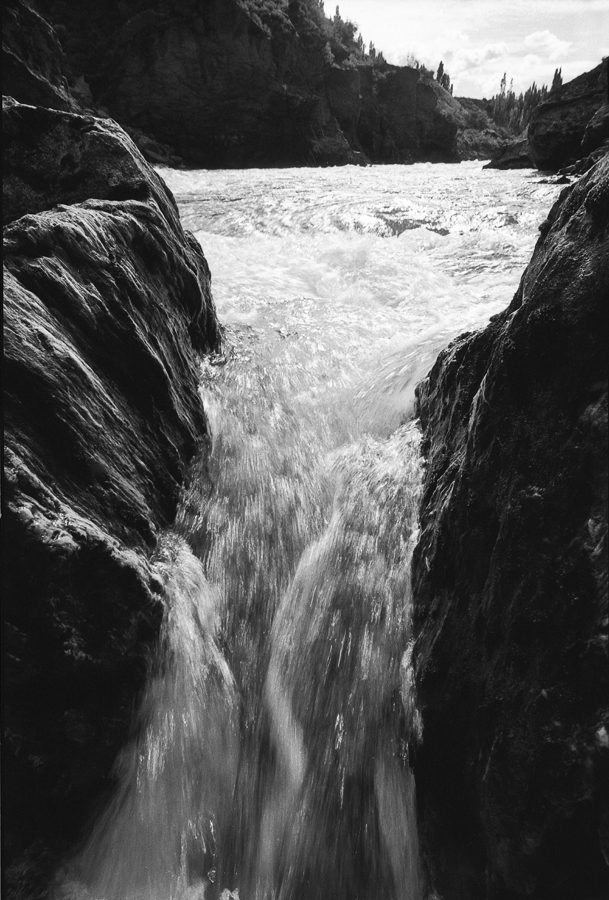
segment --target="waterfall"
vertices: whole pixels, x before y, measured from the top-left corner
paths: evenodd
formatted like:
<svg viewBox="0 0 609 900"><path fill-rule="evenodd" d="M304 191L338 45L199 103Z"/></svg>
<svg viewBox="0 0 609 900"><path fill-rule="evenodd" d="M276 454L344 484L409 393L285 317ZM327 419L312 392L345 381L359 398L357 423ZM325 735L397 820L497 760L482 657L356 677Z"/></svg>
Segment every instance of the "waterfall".
<svg viewBox="0 0 609 900"><path fill-rule="evenodd" d="M218 838L225 830L235 783L238 760L238 700L234 679L218 646L219 612L217 594L206 581L201 565L182 539L170 534L161 540L155 569L163 584L165 614L160 644L143 702L137 716L134 737L116 762L118 791L96 825L76 868L91 897L107 900L167 900L189 896L188 885L205 879L219 851Z"/></svg>
<svg viewBox="0 0 609 900"><path fill-rule="evenodd" d="M386 438L357 430L351 409L295 397L288 372L271 379L264 365L244 369L238 357L222 367L206 365L202 387L213 430L213 453L204 466L196 467L175 530L163 537L154 563L166 606L162 637L132 739L117 762L118 789L73 867L81 895L100 900L177 900L219 897L222 890L239 890L242 900L386 898L392 900L420 900L421 892L412 777L407 758L413 711L404 689L410 634L410 561L417 534L417 511L421 472L418 428L408 421Z"/></svg>
<svg viewBox="0 0 609 900"><path fill-rule="evenodd" d="M163 589L165 615L161 639L131 740L117 762L117 791L73 861L58 897L69 900L424 900L425 888L417 842L415 788L408 748L421 731L411 670L410 561L417 538L417 514L422 472L418 428L412 418L414 386L452 335L478 325L507 304L535 238L537 218L554 188L530 182L522 173L483 173L471 164L311 171L163 173L176 193L187 226L195 229L210 260L219 315L225 326L224 356L202 363L201 390L213 433L212 455L196 463L173 531L163 537L154 564Z"/></svg>

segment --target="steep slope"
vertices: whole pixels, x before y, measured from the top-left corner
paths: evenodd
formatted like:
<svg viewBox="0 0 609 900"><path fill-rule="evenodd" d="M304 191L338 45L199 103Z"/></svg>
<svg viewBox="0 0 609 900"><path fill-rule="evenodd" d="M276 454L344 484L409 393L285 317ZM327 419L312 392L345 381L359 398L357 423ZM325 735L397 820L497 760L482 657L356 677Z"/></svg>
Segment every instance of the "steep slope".
<svg viewBox="0 0 609 900"><path fill-rule="evenodd" d="M4 861L17 896L40 897L60 852L77 838L95 803L111 784L110 768L128 733L133 707L144 683L151 647L158 634L163 610L150 562L160 531L172 523L191 458L207 451L207 423L199 395L195 352L216 348L219 338L206 262L196 240L182 231L173 197L119 128L85 117L9 103L3 111L8 169L5 181L12 221L4 230L5 319L4 420L5 427L3 592L5 659L3 686L5 734Z"/></svg>
<svg viewBox="0 0 609 900"><path fill-rule="evenodd" d="M571 164L596 149L609 134L609 120L606 116L599 121L598 128L588 134L585 150L582 146L587 127L601 106L609 102L606 61L594 69L579 76L552 93L547 100L534 110L528 129L529 155L538 169L555 170Z"/></svg>
<svg viewBox="0 0 609 900"><path fill-rule="evenodd" d="M423 429L427 469L421 513L421 537L414 560L416 678L423 720L423 742L415 751L421 833L433 884L444 900L498 897L567 900L605 897L609 882L609 667L607 663L607 383L605 342L609 291L609 160L605 159L560 197L551 212L511 306L480 332L463 335L441 354L427 379L418 387L418 409Z"/></svg>

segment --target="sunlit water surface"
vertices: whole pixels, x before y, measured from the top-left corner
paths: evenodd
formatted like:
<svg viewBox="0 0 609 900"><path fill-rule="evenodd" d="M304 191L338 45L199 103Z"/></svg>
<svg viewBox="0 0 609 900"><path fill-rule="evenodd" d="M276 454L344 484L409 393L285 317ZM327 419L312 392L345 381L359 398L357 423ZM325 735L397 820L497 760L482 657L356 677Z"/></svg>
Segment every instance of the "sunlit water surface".
<svg viewBox="0 0 609 900"><path fill-rule="evenodd" d="M483 171L481 164L228 171L160 171L177 198L184 225L199 239L211 268L218 315L226 330L222 355L203 364L201 390L214 433L211 461L198 467L173 535L166 536L155 561L167 608L162 642L133 738L117 763L118 792L73 867L60 896L109 900L166 900L241 896L241 900L416 900L426 896L418 858L413 781L408 762L408 742L419 724L410 671L410 559L417 537L417 508L421 476L418 430L413 418L414 387L452 337L480 326L509 303L557 189L530 172Z"/></svg>

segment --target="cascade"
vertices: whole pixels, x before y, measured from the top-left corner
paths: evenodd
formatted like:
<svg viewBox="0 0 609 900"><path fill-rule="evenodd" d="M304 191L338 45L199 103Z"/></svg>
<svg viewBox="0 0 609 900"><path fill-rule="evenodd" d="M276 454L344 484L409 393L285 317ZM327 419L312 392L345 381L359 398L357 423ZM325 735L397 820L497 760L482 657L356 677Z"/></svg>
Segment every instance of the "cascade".
<svg viewBox="0 0 609 900"><path fill-rule="evenodd" d="M185 225L196 231L210 262L219 317L225 326L223 355L202 363L201 388L213 435L211 457L196 464L173 531L162 538L154 561L166 608L162 636L130 742L116 762L118 790L74 859L59 896L76 900L323 900L424 900L424 878L418 852L414 779L409 764L409 742L420 728L410 670L410 560L416 542L421 470L419 435L413 416L414 387L450 338L485 321L508 303L535 238L535 229L556 190L520 172L484 173L478 163L453 166L227 172L162 172L177 197Z"/></svg>

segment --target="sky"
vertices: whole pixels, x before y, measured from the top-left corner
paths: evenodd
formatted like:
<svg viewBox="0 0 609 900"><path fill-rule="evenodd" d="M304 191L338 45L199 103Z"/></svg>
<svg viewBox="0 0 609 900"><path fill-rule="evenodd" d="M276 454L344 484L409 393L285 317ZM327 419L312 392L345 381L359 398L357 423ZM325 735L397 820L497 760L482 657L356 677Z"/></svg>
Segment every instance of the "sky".
<svg viewBox="0 0 609 900"><path fill-rule="evenodd" d="M372 41L388 62L399 65L407 64L409 53L435 72L441 59L453 83L455 96L490 97L499 91L502 75L506 72L508 88L512 79L516 94L527 89L533 82L550 86L556 68L561 68L564 83L599 64L603 56L609 55L609 0L338 0L341 17L357 24L366 44ZM326 15L334 15L337 0L325 0Z"/></svg>

